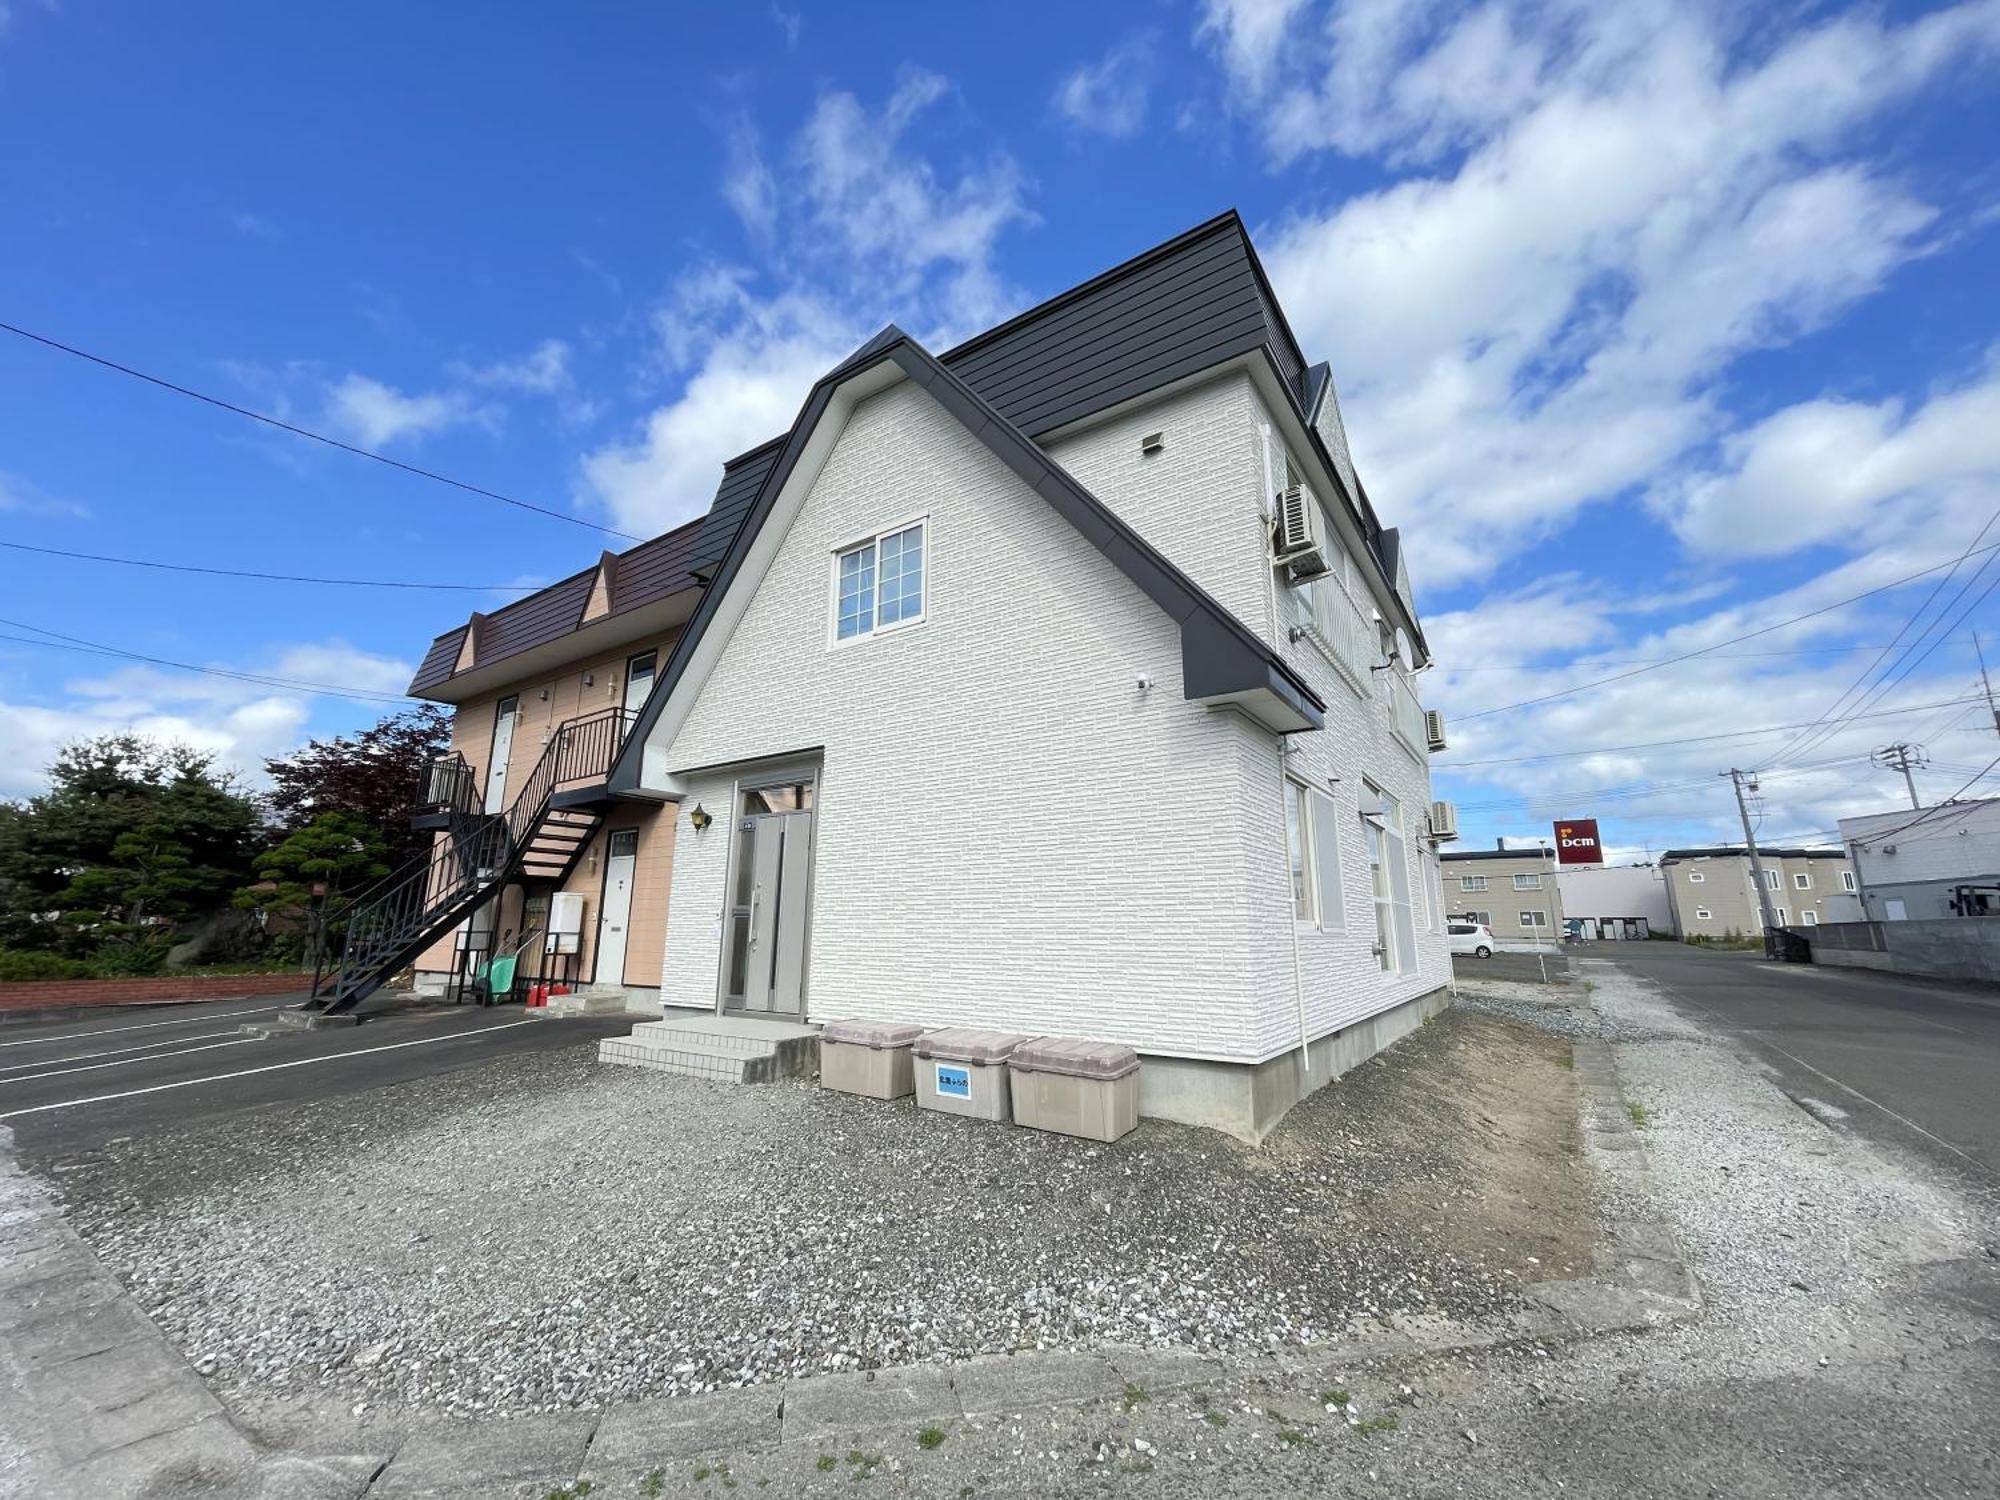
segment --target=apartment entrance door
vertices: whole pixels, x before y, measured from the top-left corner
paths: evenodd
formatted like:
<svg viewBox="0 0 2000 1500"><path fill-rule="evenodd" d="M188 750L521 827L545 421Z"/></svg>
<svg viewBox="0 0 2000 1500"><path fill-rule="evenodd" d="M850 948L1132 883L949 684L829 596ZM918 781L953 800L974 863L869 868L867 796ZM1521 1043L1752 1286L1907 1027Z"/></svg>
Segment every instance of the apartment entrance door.
<svg viewBox="0 0 2000 1500"><path fill-rule="evenodd" d="M725 951L724 1008L779 1019L799 1019L804 1013L809 917L810 864L814 822L812 781L794 779L782 785L751 788L741 792L732 854L731 903Z"/></svg>
<svg viewBox="0 0 2000 1500"><path fill-rule="evenodd" d="M616 985L623 984L636 858L637 830L627 829L612 831L608 838L605 882L601 904L600 923L594 970L596 983Z"/></svg>
<svg viewBox="0 0 2000 1500"><path fill-rule="evenodd" d="M508 767L515 724L518 713L518 697L510 695L497 702L487 769L484 808L488 814L505 811Z"/></svg>

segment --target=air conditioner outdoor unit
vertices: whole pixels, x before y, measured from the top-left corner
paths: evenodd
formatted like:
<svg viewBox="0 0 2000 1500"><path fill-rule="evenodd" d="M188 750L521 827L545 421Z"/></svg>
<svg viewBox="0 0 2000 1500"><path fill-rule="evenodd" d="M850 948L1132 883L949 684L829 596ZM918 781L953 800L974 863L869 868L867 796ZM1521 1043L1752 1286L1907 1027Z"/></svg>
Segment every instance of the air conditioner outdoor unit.
<svg viewBox="0 0 2000 1500"><path fill-rule="evenodd" d="M1300 485L1287 488L1278 495L1276 549L1279 560L1286 564L1294 578L1301 579L1315 577L1328 572L1328 564L1320 533L1319 508L1312 491Z"/></svg>
<svg viewBox="0 0 2000 1500"><path fill-rule="evenodd" d="M1424 715L1424 724L1428 747L1431 752L1438 752L1447 749L1444 717L1439 710L1425 710Z"/></svg>
<svg viewBox="0 0 2000 1500"><path fill-rule="evenodd" d="M1436 801L1431 804L1429 819L1432 837L1439 842L1456 840L1458 833L1455 804L1445 801Z"/></svg>

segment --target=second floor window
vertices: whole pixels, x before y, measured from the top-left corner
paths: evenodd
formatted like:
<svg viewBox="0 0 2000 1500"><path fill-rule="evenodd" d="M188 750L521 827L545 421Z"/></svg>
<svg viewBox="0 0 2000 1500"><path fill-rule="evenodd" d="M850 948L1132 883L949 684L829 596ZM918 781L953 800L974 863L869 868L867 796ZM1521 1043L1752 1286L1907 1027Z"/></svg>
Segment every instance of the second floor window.
<svg viewBox="0 0 2000 1500"><path fill-rule="evenodd" d="M1540 874L1515 874L1513 878L1513 887L1517 890L1540 890L1542 882Z"/></svg>
<svg viewBox="0 0 2000 1500"><path fill-rule="evenodd" d="M1856 888L1856 881L1853 872L1844 870L1840 874L1842 889L1848 892L1853 892Z"/></svg>
<svg viewBox="0 0 2000 1500"><path fill-rule="evenodd" d="M836 551L834 571L835 611L834 631L836 642L871 635L901 625L913 623L923 618L925 598L926 523L920 520Z"/></svg>
<svg viewBox="0 0 2000 1500"><path fill-rule="evenodd" d="M1460 877L1461 890L1472 892L1484 892L1488 887L1488 877L1481 875L1467 875Z"/></svg>

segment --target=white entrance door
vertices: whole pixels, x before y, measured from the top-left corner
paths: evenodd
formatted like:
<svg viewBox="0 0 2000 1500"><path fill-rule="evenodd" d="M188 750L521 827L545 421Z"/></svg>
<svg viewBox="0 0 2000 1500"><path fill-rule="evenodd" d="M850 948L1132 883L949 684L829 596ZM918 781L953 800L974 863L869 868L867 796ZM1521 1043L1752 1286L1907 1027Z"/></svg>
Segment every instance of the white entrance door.
<svg viewBox="0 0 2000 1500"><path fill-rule="evenodd" d="M741 793L724 964L724 1003L726 1008L793 1019L803 1013L809 921L809 874L814 821L812 782L753 788Z"/></svg>
<svg viewBox="0 0 2000 1500"><path fill-rule="evenodd" d="M609 835L606 878L602 902L594 971L595 981L600 984L623 984L633 885L636 863L637 830L618 830Z"/></svg>
<svg viewBox="0 0 2000 1500"><path fill-rule="evenodd" d="M509 696L500 700L496 706L493 732L487 770L484 809L488 814L502 812L506 806L506 782L514 729L518 708L518 697Z"/></svg>

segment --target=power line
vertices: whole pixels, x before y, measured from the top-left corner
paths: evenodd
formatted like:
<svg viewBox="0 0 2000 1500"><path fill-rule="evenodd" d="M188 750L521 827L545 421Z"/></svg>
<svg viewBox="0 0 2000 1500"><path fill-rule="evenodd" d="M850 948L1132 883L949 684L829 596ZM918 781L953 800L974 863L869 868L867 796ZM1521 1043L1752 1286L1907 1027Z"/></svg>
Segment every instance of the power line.
<svg viewBox="0 0 2000 1500"><path fill-rule="evenodd" d="M358 579L285 574L170 563L156 560L122 557L46 547L10 541L0 540L0 547L46 555L164 571L305 584L393 589L480 592L533 592L542 586L525 584L483 585Z"/></svg>
<svg viewBox="0 0 2000 1500"><path fill-rule="evenodd" d="M1564 670L1587 666L1656 666L1673 664L1688 658L1658 658L1624 659L1585 656L1563 663L1518 662L1467 666L1456 662L1442 669L1448 673L1551 670ZM1873 644L1844 645L1711 655L1708 660L1744 660L1805 655L1850 653L1883 649Z"/></svg>
<svg viewBox="0 0 2000 1500"><path fill-rule="evenodd" d="M1473 767L1525 764L1548 760L1708 742L1795 730L1806 726L1799 724L1782 724L1715 734L1625 745L1596 747L1530 756L1454 762L1441 766L1445 771L1456 771ZM1984 700L1961 698L1904 707L1872 713L1846 716L1845 721L1890 717L1911 713L1926 712L1952 704L1959 705Z"/></svg>
<svg viewBox="0 0 2000 1500"><path fill-rule="evenodd" d="M1905 585L1917 579L1947 568L1954 569L1968 557L1979 553L1990 554L2000 547L2000 542L1970 550L1955 557L1855 595L1729 639L1645 666L1522 701L1453 715L1456 721L1461 722L1547 702L1656 670L1660 667L1707 656L1723 647L1759 637Z"/></svg>
<svg viewBox="0 0 2000 1500"><path fill-rule="evenodd" d="M1454 803L1460 813L1563 803L1573 805L1586 801L1596 806L1608 801L1636 801L1658 796L1707 788L1714 778L1704 775L1687 779L1654 783L1637 783ZM1851 755L1800 766L1772 769L1759 774L1769 778L1807 774L1866 761L1866 756Z"/></svg>
<svg viewBox="0 0 2000 1500"><path fill-rule="evenodd" d="M581 517L551 509L363 448L157 376L10 323L0 322L0 330L115 372L306 439L469 493L563 522L637 542L645 539Z"/></svg>
<svg viewBox="0 0 2000 1500"><path fill-rule="evenodd" d="M1950 570L1934 584L1930 592L1904 622L1896 635L1828 708L1822 718L1837 712L1882 665L1890 653L1930 607L1965 560L1971 556L2000 517L2000 509L1996 509L1987 519L1966 549L1951 565ZM1943 618L1971 582L1969 578L1958 594L1922 632L1905 647L1897 665L1908 658L1910 652ZM1814 737L1809 729L1780 750L1779 757L1793 753ZM1891 666L1883 675L1877 687L1887 684L1896 666ZM1989 554L1971 577L1975 579L1991 559ZM1857 707L1867 707L1867 694L1856 700Z"/></svg>
<svg viewBox="0 0 2000 1500"><path fill-rule="evenodd" d="M24 622L0 618L0 624L38 633L50 639L0 633L0 639L35 646L130 660L171 669L325 696L386 702L402 704L415 701L403 695L310 681L234 671L159 658L55 632Z"/></svg>
<svg viewBox="0 0 2000 1500"><path fill-rule="evenodd" d="M1947 798L1920 813L1917 817L1886 832L1872 832L1864 836L1862 841L1872 845L1901 834L1924 823L1933 816L1949 808L1973 786L2000 765L2000 757L1996 757Z"/></svg>

